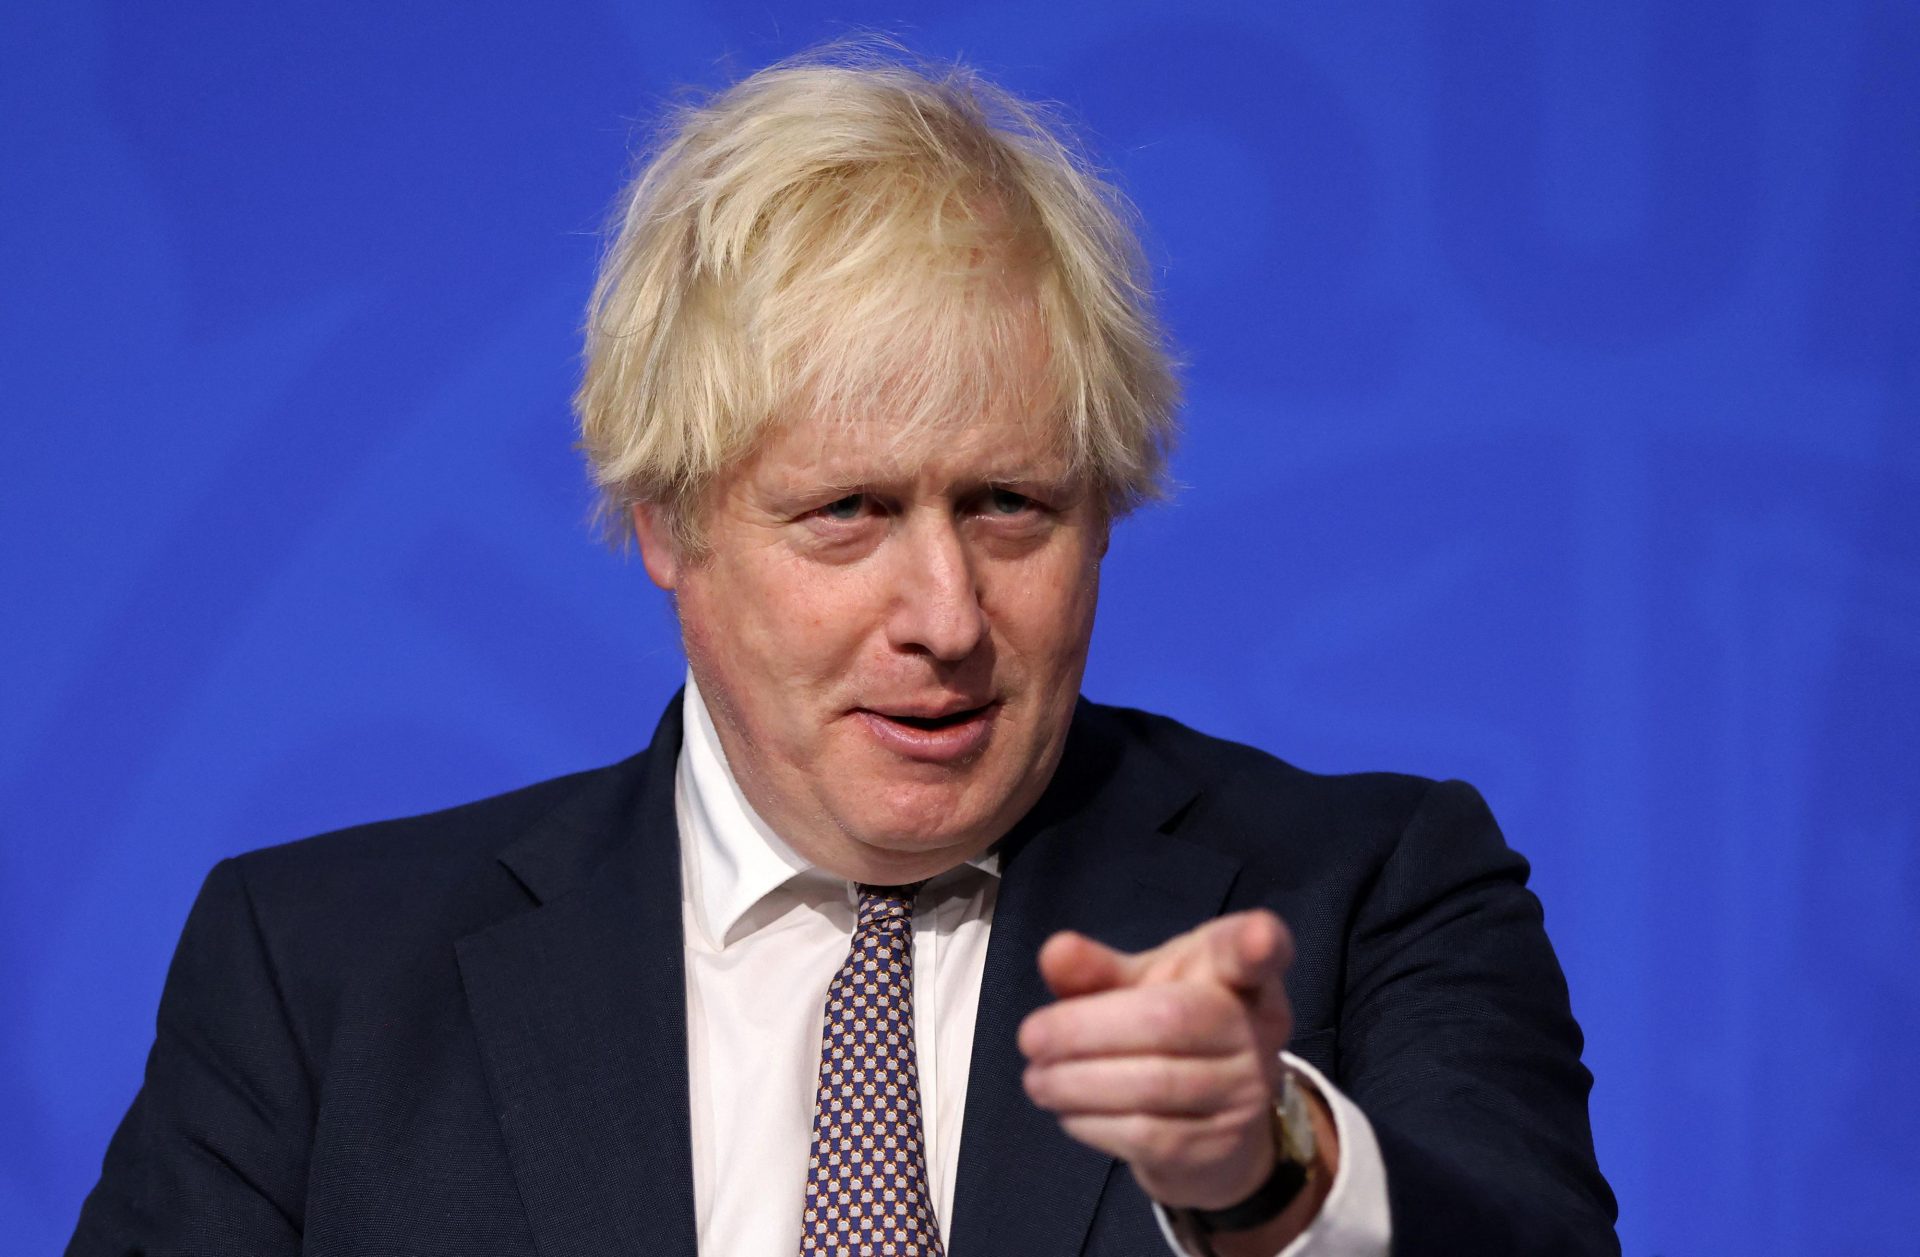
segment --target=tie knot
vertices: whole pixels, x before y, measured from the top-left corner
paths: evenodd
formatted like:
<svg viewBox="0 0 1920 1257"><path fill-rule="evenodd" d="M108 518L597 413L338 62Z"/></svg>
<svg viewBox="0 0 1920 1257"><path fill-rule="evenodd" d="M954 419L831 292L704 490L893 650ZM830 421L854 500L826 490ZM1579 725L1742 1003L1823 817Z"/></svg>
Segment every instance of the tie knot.
<svg viewBox="0 0 1920 1257"><path fill-rule="evenodd" d="M925 881L903 885L891 886L859 885L860 896L857 929L864 930L879 928L898 923L910 923L916 895Z"/></svg>

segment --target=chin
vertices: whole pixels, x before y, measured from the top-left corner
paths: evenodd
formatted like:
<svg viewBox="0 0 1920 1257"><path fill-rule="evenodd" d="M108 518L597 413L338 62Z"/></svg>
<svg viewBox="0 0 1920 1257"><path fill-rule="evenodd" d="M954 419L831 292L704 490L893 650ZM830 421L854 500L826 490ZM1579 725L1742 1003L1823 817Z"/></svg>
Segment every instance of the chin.
<svg viewBox="0 0 1920 1257"><path fill-rule="evenodd" d="M914 792L894 805L859 817L847 828L870 847L906 853L928 852L950 848L968 848L960 860L970 858L1000 836L983 832L990 827L990 819L964 813L950 792Z"/></svg>

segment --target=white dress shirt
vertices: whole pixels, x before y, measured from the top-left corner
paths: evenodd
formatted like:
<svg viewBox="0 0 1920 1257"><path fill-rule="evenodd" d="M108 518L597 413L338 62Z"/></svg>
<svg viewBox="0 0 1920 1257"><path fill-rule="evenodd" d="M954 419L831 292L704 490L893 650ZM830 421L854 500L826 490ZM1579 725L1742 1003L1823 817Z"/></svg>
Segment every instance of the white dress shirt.
<svg viewBox="0 0 1920 1257"><path fill-rule="evenodd" d="M742 794L690 674L684 700L684 738L676 775L686 973L692 1156L699 1251L707 1257L780 1257L798 1252L826 991L849 951L859 895L856 886L807 864L770 829ZM997 855L990 853L928 881L918 897L914 921L914 1031L929 1185L944 1241L948 1238L976 1012L999 878ZM1384 1257L1390 1240L1384 1169L1370 1126L1359 1110L1309 1065L1289 1055L1284 1058L1328 1100L1342 1149L1333 1187L1316 1221L1278 1257ZM1171 1252L1185 1251L1160 1215Z"/></svg>

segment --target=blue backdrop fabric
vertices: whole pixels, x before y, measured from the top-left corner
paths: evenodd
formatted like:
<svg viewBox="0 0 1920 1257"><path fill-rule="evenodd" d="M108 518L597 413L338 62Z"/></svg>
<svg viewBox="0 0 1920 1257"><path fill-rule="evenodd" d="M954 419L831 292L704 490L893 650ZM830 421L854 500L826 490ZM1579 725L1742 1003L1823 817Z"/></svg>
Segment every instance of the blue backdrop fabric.
<svg viewBox="0 0 1920 1257"><path fill-rule="evenodd" d="M0 1250L57 1251L139 1076L170 948L205 870L223 855L364 819L426 810L622 756L639 746L683 670L669 613L637 564L595 547L567 409L597 236L644 120L681 84L710 85L856 26L885 27L932 55L963 55L1018 92L1062 102L1139 205L1189 382L1177 497L1117 533L1087 689L1326 770L1389 768L1472 780L1528 855L1588 1038L1596 1135L1632 1254L1911 1253L1920 1224L1915 938L1920 936L1920 428L1920 6L1888 0L1203 4L323 3L10 3L0 15L0 952Z"/></svg>

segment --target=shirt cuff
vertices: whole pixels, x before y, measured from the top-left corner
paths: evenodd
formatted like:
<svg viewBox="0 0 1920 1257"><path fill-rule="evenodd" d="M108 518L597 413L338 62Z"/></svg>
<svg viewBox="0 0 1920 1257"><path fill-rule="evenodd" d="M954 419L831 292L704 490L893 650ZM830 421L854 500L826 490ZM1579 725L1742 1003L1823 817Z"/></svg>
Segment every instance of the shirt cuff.
<svg viewBox="0 0 1920 1257"><path fill-rule="evenodd" d="M1280 1059L1324 1100L1332 1116L1340 1150L1328 1196L1308 1227L1275 1257L1386 1257L1391 1247L1391 1225L1384 1163L1372 1127L1362 1111L1309 1063L1284 1051ZM1201 1257L1200 1251L1187 1246L1177 1234L1166 1211L1155 1202L1153 1212L1171 1252L1186 1257Z"/></svg>

